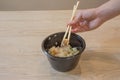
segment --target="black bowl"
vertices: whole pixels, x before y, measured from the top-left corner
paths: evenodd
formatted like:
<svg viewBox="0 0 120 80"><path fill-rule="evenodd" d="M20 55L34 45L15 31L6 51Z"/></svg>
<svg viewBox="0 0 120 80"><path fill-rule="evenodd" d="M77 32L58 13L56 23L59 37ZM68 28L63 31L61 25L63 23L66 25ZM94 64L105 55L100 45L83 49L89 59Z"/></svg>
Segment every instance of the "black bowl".
<svg viewBox="0 0 120 80"><path fill-rule="evenodd" d="M78 62L80 58L81 53L83 52L86 46L84 39L80 36L74 33L71 33L70 44L72 47L76 47L79 51L79 53L75 55L68 57L59 57L53 56L47 51L53 46L60 46L62 40L65 32L57 32L59 33L55 33L51 35L50 34L47 38L43 39L45 40L43 41L41 47L42 45L42 51L46 54L49 61L51 65L55 70L63 72L71 70L75 68L78 63Z"/></svg>

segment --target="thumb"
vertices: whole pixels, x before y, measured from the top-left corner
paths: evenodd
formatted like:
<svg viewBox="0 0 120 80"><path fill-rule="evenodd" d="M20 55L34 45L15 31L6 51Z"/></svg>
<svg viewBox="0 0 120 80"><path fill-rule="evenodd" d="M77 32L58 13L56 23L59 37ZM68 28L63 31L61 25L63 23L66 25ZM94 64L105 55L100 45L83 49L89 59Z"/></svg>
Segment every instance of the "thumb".
<svg viewBox="0 0 120 80"><path fill-rule="evenodd" d="M90 30L95 29L100 26L103 22L99 19L96 19L90 22L89 23L89 28L92 29Z"/></svg>
<svg viewBox="0 0 120 80"><path fill-rule="evenodd" d="M78 23L81 19L81 14L80 13L75 16L74 17L72 21L73 25L74 24Z"/></svg>
<svg viewBox="0 0 120 80"><path fill-rule="evenodd" d="M73 20L69 21L68 24L69 25L71 26L77 24L80 20L79 16L77 15L78 16L74 16Z"/></svg>

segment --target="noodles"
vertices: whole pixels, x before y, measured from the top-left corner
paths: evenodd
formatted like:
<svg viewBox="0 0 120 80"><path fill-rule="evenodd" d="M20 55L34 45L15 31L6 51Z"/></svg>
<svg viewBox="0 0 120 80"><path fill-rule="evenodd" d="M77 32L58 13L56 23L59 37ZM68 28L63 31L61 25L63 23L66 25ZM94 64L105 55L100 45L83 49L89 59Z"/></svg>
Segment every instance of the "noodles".
<svg viewBox="0 0 120 80"><path fill-rule="evenodd" d="M49 53L54 56L59 57L67 57L75 55L79 53L80 52L76 49L78 48L73 48L69 45L60 47L59 46L57 47L54 46L49 49Z"/></svg>

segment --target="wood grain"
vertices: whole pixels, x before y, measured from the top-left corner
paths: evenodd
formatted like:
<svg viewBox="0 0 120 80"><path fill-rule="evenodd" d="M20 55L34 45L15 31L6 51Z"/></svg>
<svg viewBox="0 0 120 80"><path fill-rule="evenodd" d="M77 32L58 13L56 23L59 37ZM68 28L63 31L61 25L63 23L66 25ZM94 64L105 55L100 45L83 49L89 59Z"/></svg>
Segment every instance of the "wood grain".
<svg viewBox="0 0 120 80"><path fill-rule="evenodd" d="M99 28L93 31L91 31L83 33L77 33L80 35L85 39L87 45L85 50L82 55L78 65L75 69L69 72L64 72L66 73L59 72L52 69L46 57L41 51L41 43L45 37L46 37L50 34L57 32L65 31L66 29L66 24L69 20L72 11L66 10L64 11L0 11L0 80L120 80L120 16L117 17L105 23Z"/></svg>

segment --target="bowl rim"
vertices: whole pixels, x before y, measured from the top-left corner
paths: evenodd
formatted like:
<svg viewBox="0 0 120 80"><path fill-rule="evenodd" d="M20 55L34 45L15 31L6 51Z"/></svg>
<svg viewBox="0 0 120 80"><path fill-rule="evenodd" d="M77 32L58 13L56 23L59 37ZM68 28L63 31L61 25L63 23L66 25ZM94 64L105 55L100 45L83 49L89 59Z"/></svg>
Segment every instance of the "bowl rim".
<svg viewBox="0 0 120 80"><path fill-rule="evenodd" d="M70 59L77 56L78 55L82 54L86 47L86 44L84 39L79 35L75 33L71 33L71 34L75 34L75 36L76 36L80 39L81 39L83 44L83 48L82 51L75 55L67 57L59 57L51 55L50 53L45 50L44 45L45 41L51 36L59 33L66 33L64 32L55 32L57 33L53 33L49 35L42 41L41 48L42 53L43 53L48 56L53 58L62 59Z"/></svg>

